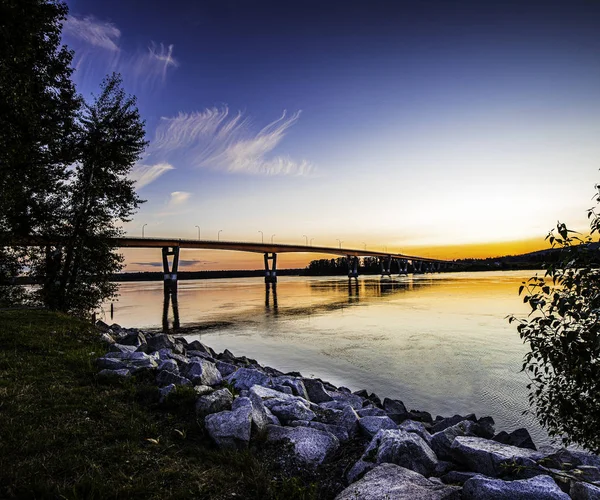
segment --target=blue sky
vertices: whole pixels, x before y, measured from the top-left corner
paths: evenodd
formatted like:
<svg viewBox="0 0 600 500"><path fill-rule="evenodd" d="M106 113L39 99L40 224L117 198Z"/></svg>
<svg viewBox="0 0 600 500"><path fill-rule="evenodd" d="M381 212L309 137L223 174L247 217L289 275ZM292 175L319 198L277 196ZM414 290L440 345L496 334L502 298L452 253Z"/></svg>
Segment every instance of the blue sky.
<svg viewBox="0 0 600 500"><path fill-rule="evenodd" d="M196 237L199 224L203 238L235 240L261 240L260 231L280 242L301 242L304 234L320 245L364 246L410 251L428 256L454 258L473 254L494 255L529 245L543 248L545 233L560 219L583 229L600 163L600 3L593 1L342 1L263 2L259 1L193 1L69 0L70 16L64 27L64 41L75 50L76 82L84 96L96 90L104 74L121 71L127 92L136 94L151 146L134 172L141 196L148 201L125 230L139 236L144 223L146 236ZM254 266L242 256L203 253L197 268Z"/></svg>

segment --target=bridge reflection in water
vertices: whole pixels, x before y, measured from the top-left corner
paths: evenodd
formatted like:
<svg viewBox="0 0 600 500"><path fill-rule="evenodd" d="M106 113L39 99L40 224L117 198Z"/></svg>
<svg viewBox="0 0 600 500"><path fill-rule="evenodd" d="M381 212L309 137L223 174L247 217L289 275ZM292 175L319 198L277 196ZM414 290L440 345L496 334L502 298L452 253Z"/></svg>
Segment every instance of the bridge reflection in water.
<svg viewBox="0 0 600 500"><path fill-rule="evenodd" d="M435 284L435 280L426 280L420 279L416 284L410 276L405 280L395 280L387 278L358 280L354 279L343 280L335 279L310 281L308 285L315 296L336 294L340 297L333 302L318 303L310 306L289 304L289 298L294 302L295 297L288 297L288 305L281 309L278 300L277 282L264 283L264 317L291 316L298 316L316 314L343 308L349 305L358 305L361 300L367 300L375 298L381 298L412 290L416 287L431 286ZM183 332L197 328L210 328L214 324L223 325L222 321L200 325L193 320L186 323L185 317L183 329L181 324L177 288L165 287L163 297L162 322L162 331L167 332ZM228 316L226 323L235 322L236 317ZM255 310L254 315L261 316L260 310Z"/></svg>

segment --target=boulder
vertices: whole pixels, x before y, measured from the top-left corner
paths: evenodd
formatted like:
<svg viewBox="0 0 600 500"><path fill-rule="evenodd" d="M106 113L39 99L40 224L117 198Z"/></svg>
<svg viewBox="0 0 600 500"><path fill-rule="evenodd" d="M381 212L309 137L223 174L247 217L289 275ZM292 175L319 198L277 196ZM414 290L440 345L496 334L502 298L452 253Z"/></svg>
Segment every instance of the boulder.
<svg viewBox="0 0 600 500"><path fill-rule="evenodd" d="M337 410L342 411L346 408L349 407L354 409L352 405L345 401L339 400L333 400L327 402L319 403L318 406L323 409L330 410Z"/></svg>
<svg viewBox="0 0 600 500"><path fill-rule="evenodd" d="M408 412L405 406L402 401L385 398L383 402L383 408L384 410L392 420L398 424L402 422L408 418Z"/></svg>
<svg viewBox="0 0 600 500"><path fill-rule="evenodd" d="M273 385L278 385L290 387L292 390L292 394L303 398L304 399L309 400L308 394L302 379L298 379L293 377L287 376L281 376L275 377L272 380Z"/></svg>
<svg viewBox="0 0 600 500"><path fill-rule="evenodd" d="M527 448L533 450L537 450L537 449L527 429L523 428L519 428L510 433L503 431L492 437L492 439L500 443L518 447L523 448Z"/></svg>
<svg viewBox="0 0 600 500"><path fill-rule="evenodd" d="M600 500L600 487L598 486L587 483L576 481L578 482L572 482L571 487L569 493L571 499L576 500Z"/></svg>
<svg viewBox="0 0 600 500"><path fill-rule="evenodd" d="M179 373L179 369L176 361L172 359L168 359L168 360L161 361L159 365L158 364L158 369L159 371L166 370L177 374Z"/></svg>
<svg viewBox="0 0 600 500"><path fill-rule="evenodd" d="M210 394L199 397L196 401L196 414L201 417L205 417L207 415L220 412L231 409L231 406L233 402L233 396L229 390L225 388L214 391Z"/></svg>
<svg viewBox="0 0 600 500"><path fill-rule="evenodd" d="M339 401L351 406L355 409L361 409L364 405L364 399L350 392L348 388L346 391L341 391L341 389L346 389L341 387L339 391L335 391L329 392L334 401Z"/></svg>
<svg viewBox="0 0 600 500"><path fill-rule="evenodd" d="M159 402L162 403L167 399L168 395L175 391L176 389L176 385L174 384L170 384L164 387L160 388L159 389Z"/></svg>
<svg viewBox="0 0 600 500"><path fill-rule="evenodd" d="M224 411L217 413L211 414L205 417L205 426L209 434L219 448L236 449L240 449L247 448L251 437L252 411L252 406L251 405L240 405L235 409L231 411Z"/></svg>
<svg viewBox="0 0 600 500"><path fill-rule="evenodd" d="M312 404L308 401L300 397L285 393L269 388L257 385L251 387L249 394L253 393L262 400L264 404L267 408L271 409L275 406L291 402L300 402L306 407L311 409Z"/></svg>
<svg viewBox="0 0 600 500"><path fill-rule="evenodd" d="M321 403L329 401L333 399L325 389L322 382L319 380L307 378L303 378L302 381L308 396L309 400L314 403Z"/></svg>
<svg viewBox="0 0 600 500"><path fill-rule="evenodd" d="M430 413L425 411L411 410L407 414L407 419L423 422L423 423L433 425L433 419Z"/></svg>
<svg viewBox="0 0 600 500"><path fill-rule="evenodd" d="M254 433L260 436L266 435L267 426L272 423L276 423L276 425L281 425L278 420L265 406L262 399L253 391L249 391L248 397L252 406L252 429ZM269 413L273 418L274 419L269 418Z"/></svg>
<svg viewBox="0 0 600 500"><path fill-rule="evenodd" d="M137 347L133 345L124 345L117 343L113 343L109 348L109 352L116 352L127 353L136 351Z"/></svg>
<svg viewBox="0 0 600 500"><path fill-rule="evenodd" d="M294 400L296 401L287 401L270 407L271 412L285 425L294 420L305 420L309 421L315 419L316 415L300 401Z"/></svg>
<svg viewBox="0 0 600 500"><path fill-rule="evenodd" d="M139 347L141 345L147 343L146 338L143 333L139 332L132 332L134 333L129 333L119 339L119 344ZM114 332L114 328L113 329Z"/></svg>
<svg viewBox="0 0 600 500"><path fill-rule="evenodd" d="M289 425L294 427L299 426L308 427L328 432L335 436L340 442L346 442L350 440L347 430L343 427L338 425L322 423L322 422L303 420L296 420L289 423Z"/></svg>
<svg viewBox="0 0 600 500"><path fill-rule="evenodd" d="M356 410L359 417L374 416L387 416L387 413L382 409L374 407L367 407L369 408L364 408Z"/></svg>
<svg viewBox="0 0 600 500"><path fill-rule="evenodd" d="M191 342L186 345L186 349L189 351L195 351L202 352L208 355L213 358L216 358L217 356L214 350L197 340Z"/></svg>
<svg viewBox="0 0 600 500"><path fill-rule="evenodd" d="M187 364L182 370L182 375L183 375L194 383L197 384L213 386L222 383L222 377L220 373L212 362L202 359L198 359Z"/></svg>
<svg viewBox="0 0 600 500"><path fill-rule="evenodd" d="M351 406L346 406L337 420L337 424L345 428L348 433L349 437L355 437L358 433L360 429L359 422L360 418L356 412Z"/></svg>
<svg viewBox="0 0 600 500"><path fill-rule="evenodd" d="M469 414L465 416L455 415L435 422L431 429L432 434L442 431L447 428L455 425L466 420L474 422L478 421L477 420L475 414Z"/></svg>
<svg viewBox="0 0 600 500"><path fill-rule="evenodd" d="M279 392L285 393L286 394L293 395L293 391L292 388L286 385L273 384L273 389Z"/></svg>
<svg viewBox="0 0 600 500"><path fill-rule="evenodd" d="M131 377L131 372L126 369L102 369L98 374L99 378L110 379L118 379Z"/></svg>
<svg viewBox="0 0 600 500"><path fill-rule="evenodd" d="M460 488L438 484L429 480L417 473L395 464L382 464L370 471L359 481L351 485L340 493L335 500L378 500L382 499L393 500L451 500L460 498Z"/></svg>
<svg viewBox="0 0 600 500"><path fill-rule="evenodd" d="M482 499L491 500L527 500L531 499L542 500L569 500L570 497L560 489L550 476L540 475L529 479L508 481L480 476L476 476L466 481L463 486L462 498L466 500L478 500Z"/></svg>
<svg viewBox="0 0 600 500"><path fill-rule="evenodd" d="M468 480L476 476L480 476L478 473L474 472L456 471L452 470L441 476L440 480L441 479L445 484L462 485Z"/></svg>
<svg viewBox="0 0 600 500"><path fill-rule="evenodd" d="M405 430L403 431L414 433L418 435L427 442L428 445L431 446L432 437L422 422L418 422L411 420L406 420L399 425L398 424L398 429Z"/></svg>
<svg viewBox="0 0 600 500"><path fill-rule="evenodd" d="M108 344L113 344L115 343L115 339L108 333L106 332L102 332L100 335L100 340L105 343Z"/></svg>
<svg viewBox="0 0 600 500"><path fill-rule="evenodd" d="M495 433L495 423L494 419L490 416L480 418L477 422L473 430L476 436L481 437L487 439L492 439Z"/></svg>
<svg viewBox="0 0 600 500"><path fill-rule="evenodd" d="M269 425L268 428L267 440L276 442L281 441L289 441L293 446L295 456L309 466L316 466L321 464L335 452L339 446L339 441L335 436L327 432L307 427L281 427Z"/></svg>
<svg viewBox="0 0 600 500"><path fill-rule="evenodd" d="M438 460L434 452L422 438L415 433L411 433L401 430L382 430L374 437L373 441L378 442L376 458L377 463L393 463L407 468L425 476L432 474L438 462Z"/></svg>
<svg viewBox="0 0 600 500"><path fill-rule="evenodd" d="M221 373L222 377L227 377L233 373L238 369L238 367L232 364L225 362L221 361L217 361L216 366L217 370Z"/></svg>
<svg viewBox="0 0 600 500"><path fill-rule="evenodd" d="M173 350L175 346L175 341L173 336L165 334L158 334L151 337L147 337L146 340L147 348L149 352L153 352L162 349L169 349Z"/></svg>
<svg viewBox="0 0 600 500"><path fill-rule="evenodd" d="M96 359L96 365L101 369L118 370L122 369L126 369L127 367L126 363L118 359L102 357Z"/></svg>
<svg viewBox="0 0 600 500"><path fill-rule="evenodd" d="M473 436L474 434L472 430L475 425L474 421L470 420L464 420L433 434L431 438L431 447L439 458L445 460L451 460L453 457L451 450L452 444L457 436Z"/></svg>
<svg viewBox="0 0 600 500"><path fill-rule="evenodd" d="M393 420L386 416L383 417L379 416L362 417L358 423L360 428L363 433L369 437L375 436L380 430L385 429L396 429L397 426Z"/></svg>
<svg viewBox="0 0 600 500"><path fill-rule="evenodd" d="M506 466L513 463L527 467L527 473L531 475L537 475L537 460L542 459L544 455L535 451L508 445L504 445L495 441L477 437L457 436L451 447L451 452L456 461L464 465L470 470L492 477L498 477L510 473Z"/></svg>
<svg viewBox="0 0 600 500"><path fill-rule="evenodd" d="M227 380L238 390L249 390L253 385L264 386L268 385L270 378L262 372L254 369L240 368L228 377Z"/></svg>
<svg viewBox="0 0 600 500"><path fill-rule="evenodd" d="M197 396L203 396L211 393L215 391L214 387L203 385L196 385L198 386L194 386L194 390Z"/></svg>
<svg viewBox="0 0 600 500"><path fill-rule="evenodd" d="M177 385L191 386L192 384L190 380L175 373L165 370L159 371L156 377L156 381L158 386L164 386L172 384Z"/></svg>

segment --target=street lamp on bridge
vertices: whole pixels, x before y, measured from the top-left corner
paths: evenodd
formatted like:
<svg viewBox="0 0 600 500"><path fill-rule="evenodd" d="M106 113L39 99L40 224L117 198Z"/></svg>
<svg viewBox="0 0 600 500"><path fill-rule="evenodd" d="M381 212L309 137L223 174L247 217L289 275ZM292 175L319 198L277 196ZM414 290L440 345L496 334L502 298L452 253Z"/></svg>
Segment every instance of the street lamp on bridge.
<svg viewBox="0 0 600 500"><path fill-rule="evenodd" d="M364 247L365 252L366 250L366 243L364 242L362 242Z"/></svg>
<svg viewBox="0 0 600 500"><path fill-rule="evenodd" d="M264 236L263 231L260 230L257 232L261 233L261 243L265 244L264 243Z"/></svg>
<svg viewBox="0 0 600 500"><path fill-rule="evenodd" d="M314 239L315 238L311 238L310 241L310 246L312 246L312 242Z"/></svg>
<svg viewBox="0 0 600 500"><path fill-rule="evenodd" d="M142 230L142 238L146 237L145 236L145 233L144 232L145 226L149 225L146 222L144 225L143 223Z"/></svg>
<svg viewBox="0 0 600 500"><path fill-rule="evenodd" d="M217 241L220 241L220 234L223 230L222 229L218 231L218 237Z"/></svg>
<svg viewBox="0 0 600 500"><path fill-rule="evenodd" d="M307 235L301 235L306 238L304 239L306 240L305 243L307 247L308 245L308 239Z"/></svg>
<svg viewBox="0 0 600 500"><path fill-rule="evenodd" d="M194 226L198 229L198 240L202 239L201 238L200 233L200 227L197 225Z"/></svg>
<svg viewBox="0 0 600 500"><path fill-rule="evenodd" d="M273 244L273 239L276 234L272 234L271 237L271 244Z"/></svg>
<svg viewBox="0 0 600 500"><path fill-rule="evenodd" d="M335 240L338 241L339 245L340 250L341 249L341 245L343 242L342 240L338 239Z"/></svg>

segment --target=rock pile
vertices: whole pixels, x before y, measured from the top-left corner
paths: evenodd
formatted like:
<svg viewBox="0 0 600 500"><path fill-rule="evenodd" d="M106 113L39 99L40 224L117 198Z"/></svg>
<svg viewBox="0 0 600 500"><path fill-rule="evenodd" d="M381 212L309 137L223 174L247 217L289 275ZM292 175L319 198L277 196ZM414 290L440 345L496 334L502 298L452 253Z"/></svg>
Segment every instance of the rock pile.
<svg viewBox="0 0 600 500"><path fill-rule="evenodd" d="M245 449L253 439L289 445L282 447L308 468L317 469L341 448L359 440L368 442L361 457L346 473L347 487L336 499L577 499L600 499L600 457L582 452L548 447L538 450L525 428L496 434L492 417L477 418L473 414L433 418L428 412L408 410L401 401L378 397L363 390L354 392L318 379L306 378L297 373L286 374L245 357L237 357L227 350L219 354L200 342L164 334L153 334L98 322L103 340L109 344L109 352L96 360L102 377L128 377L143 370L154 374L161 401L180 386L193 387L197 395L195 411L218 448Z"/></svg>

